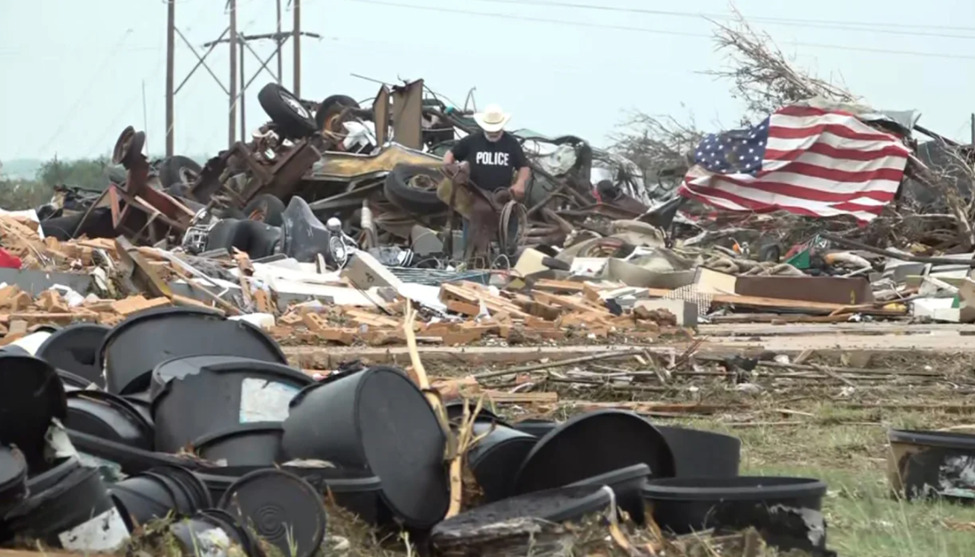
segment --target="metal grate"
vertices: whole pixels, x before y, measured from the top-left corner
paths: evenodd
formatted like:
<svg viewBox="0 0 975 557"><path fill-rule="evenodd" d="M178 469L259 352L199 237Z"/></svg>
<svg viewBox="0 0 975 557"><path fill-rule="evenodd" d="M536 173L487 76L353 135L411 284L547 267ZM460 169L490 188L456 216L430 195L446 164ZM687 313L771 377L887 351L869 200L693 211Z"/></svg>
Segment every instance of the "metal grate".
<svg viewBox="0 0 975 557"><path fill-rule="evenodd" d="M663 297L665 299L674 299L694 302L697 306L698 316L704 316L710 311L710 307L714 297L709 293L699 292L695 284L683 286L670 292Z"/></svg>

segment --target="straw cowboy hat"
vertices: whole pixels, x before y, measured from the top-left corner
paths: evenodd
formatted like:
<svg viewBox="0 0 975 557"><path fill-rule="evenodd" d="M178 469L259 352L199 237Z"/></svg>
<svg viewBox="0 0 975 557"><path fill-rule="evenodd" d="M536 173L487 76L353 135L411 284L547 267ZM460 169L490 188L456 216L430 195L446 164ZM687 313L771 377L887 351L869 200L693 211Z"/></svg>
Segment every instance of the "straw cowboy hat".
<svg viewBox="0 0 975 557"><path fill-rule="evenodd" d="M491 133L503 130L510 118L510 115L504 112L501 107L495 104L491 104L486 107L484 111L476 113L474 116L476 123L485 131Z"/></svg>

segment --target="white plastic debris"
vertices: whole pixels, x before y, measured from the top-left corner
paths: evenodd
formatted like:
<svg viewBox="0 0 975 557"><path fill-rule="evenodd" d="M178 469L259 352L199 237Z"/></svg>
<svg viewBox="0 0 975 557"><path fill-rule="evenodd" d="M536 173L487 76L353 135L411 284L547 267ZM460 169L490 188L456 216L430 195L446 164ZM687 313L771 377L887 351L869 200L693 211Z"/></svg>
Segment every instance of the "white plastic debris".
<svg viewBox="0 0 975 557"><path fill-rule="evenodd" d="M263 329L269 329L275 326L275 318L272 314L264 313L250 313L252 314L239 315L228 317L229 320L241 321L245 321Z"/></svg>

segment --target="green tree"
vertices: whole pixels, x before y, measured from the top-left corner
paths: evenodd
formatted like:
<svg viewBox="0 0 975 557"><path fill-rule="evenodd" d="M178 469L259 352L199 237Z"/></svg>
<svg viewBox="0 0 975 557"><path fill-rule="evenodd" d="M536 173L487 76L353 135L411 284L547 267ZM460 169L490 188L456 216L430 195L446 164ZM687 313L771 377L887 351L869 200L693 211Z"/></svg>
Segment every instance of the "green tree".
<svg viewBox="0 0 975 557"><path fill-rule="evenodd" d="M22 210L34 208L50 200L53 194L53 188L37 181L25 180L10 180L0 179L0 209L11 210Z"/></svg>
<svg viewBox="0 0 975 557"><path fill-rule="evenodd" d="M36 180L46 186L51 187L61 185L95 191L103 191L109 183L108 174L111 163L107 158L103 157L95 159L82 159L67 161L60 160L55 158L43 164L37 173Z"/></svg>

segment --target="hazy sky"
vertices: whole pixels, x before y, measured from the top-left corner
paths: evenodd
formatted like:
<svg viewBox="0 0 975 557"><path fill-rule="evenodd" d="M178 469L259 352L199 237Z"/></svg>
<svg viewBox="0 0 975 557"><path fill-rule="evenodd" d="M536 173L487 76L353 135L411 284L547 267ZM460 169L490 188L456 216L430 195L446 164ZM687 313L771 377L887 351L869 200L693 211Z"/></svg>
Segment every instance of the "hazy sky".
<svg viewBox="0 0 975 557"><path fill-rule="evenodd" d="M353 73L388 82L423 77L431 88L461 104L472 86L479 106L496 101L513 114L512 125L552 134L575 134L601 145L629 109L681 117L692 113L700 126L711 129L734 124L741 107L729 94L729 84L700 73L724 63L710 38L710 24L699 15L728 16L727 0L458 0L302 0L302 28L324 36L302 42L302 97L320 99L335 92L370 99L379 85L356 77ZM24 157L82 157L108 153L121 129L129 123L146 130L151 151L162 152L165 139L165 0L0 0L0 161ZM920 109L922 124L967 142L970 112L975 111L975 2L960 0L815 0L738 0L735 5L800 65L842 82L879 109ZM200 69L176 97L176 151L188 154L213 154L227 144L227 98L210 75ZM177 25L195 46L217 37L228 23L224 0L177 0ZM249 35L275 30L275 0L238 0L238 28ZM255 95L270 76L263 73L247 91L248 132L265 119ZM177 38L177 84L196 61L192 52ZM226 45L207 58L219 78L228 80ZM292 86L291 45L285 45L285 86ZM244 63L249 77L259 65L250 53ZM252 44L264 56L274 48L266 42ZM291 10L285 7L285 29L291 26Z"/></svg>

